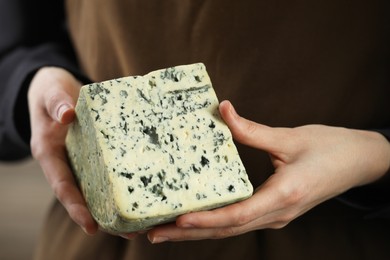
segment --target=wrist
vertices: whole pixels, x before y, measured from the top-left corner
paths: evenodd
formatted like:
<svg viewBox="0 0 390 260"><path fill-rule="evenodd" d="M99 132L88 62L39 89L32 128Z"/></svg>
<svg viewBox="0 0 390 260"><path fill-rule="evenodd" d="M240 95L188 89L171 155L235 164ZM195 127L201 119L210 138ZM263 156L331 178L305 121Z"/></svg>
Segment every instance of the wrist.
<svg viewBox="0 0 390 260"><path fill-rule="evenodd" d="M390 168L390 143L384 135L375 131L356 130L362 138L362 142L363 144L362 148L365 154L365 158L362 160L367 163L366 167L365 167L368 173L367 179L365 184L369 184L378 181L388 175Z"/></svg>

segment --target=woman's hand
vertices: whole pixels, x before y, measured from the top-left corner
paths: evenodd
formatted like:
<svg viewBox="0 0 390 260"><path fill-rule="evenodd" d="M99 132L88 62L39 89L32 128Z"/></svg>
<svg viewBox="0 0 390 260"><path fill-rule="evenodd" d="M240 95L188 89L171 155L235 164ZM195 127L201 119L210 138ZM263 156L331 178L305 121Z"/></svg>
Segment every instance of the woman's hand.
<svg viewBox="0 0 390 260"><path fill-rule="evenodd" d="M364 185L375 181L383 176L388 170L390 166L390 144L383 136L375 132L354 130L350 129L320 125L310 125L294 128L273 128L250 121L238 116L230 103L225 101L220 104L220 112L236 140L246 145L268 152L275 168L274 174L263 184L258 188L253 196L247 200L214 210L186 214L179 217L174 224L170 224L155 228L148 232L149 240L154 243L162 242L168 240L173 241L223 238L233 236L254 230L268 228L282 228L296 218L322 202L340 194L353 187Z"/></svg>
<svg viewBox="0 0 390 260"><path fill-rule="evenodd" d="M67 131L67 125L72 122L75 116L74 108L78 97L81 84L70 73L63 69L52 67L46 67L39 70L34 77L30 84L28 97L32 135L31 140L31 146L33 157L38 160L43 171L55 195L66 209L72 219L88 234L94 234L97 230L97 226L86 206L85 201L76 184L72 173L68 163L65 146L65 138Z"/></svg>

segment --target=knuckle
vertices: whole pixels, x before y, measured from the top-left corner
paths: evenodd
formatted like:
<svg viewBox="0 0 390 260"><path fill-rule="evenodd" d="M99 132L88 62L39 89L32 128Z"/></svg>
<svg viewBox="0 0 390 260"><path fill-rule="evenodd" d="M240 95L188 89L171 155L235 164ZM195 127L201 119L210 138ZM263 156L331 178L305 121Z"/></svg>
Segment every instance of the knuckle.
<svg viewBox="0 0 390 260"><path fill-rule="evenodd" d="M285 199L286 206L293 206L299 204L303 196L301 190L297 189L292 189L287 195Z"/></svg>
<svg viewBox="0 0 390 260"><path fill-rule="evenodd" d="M306 136L301 133L297 128L284 128L283 130L276 138L283 140L284 146L284 150L289 153L297 153L304 150L305 148L306 141L305 140Z"/></svg>
<svg viewBox="0 0 390 260"><path fill-rule="evenodd" d="M52 186L52 187L54 194L59 201L64 204L68 195L69 185L66 181L62 180L57 180L59 181L54 182Z"/></svg>
<svg viewBox="0 0 390 260"><path fill-rule="evenodd" d="M239 215L237 215L235 220L236 226L242 226L250 222L251 220L251 215L246 211L242 211L237 214Z"/></svg>
<svg viewBox="0 0 390 260"><path fill-rule="evenodd" d="M284 208L291 207L300 203L304 196L304 190L302 186L300 185L293 185L289 182L288 181L288 185L279 185L278 192L280 197L280 201L281 201L284 207Z"/></svg>
<svg viewBox="0 0 390 260"><path fill-rule="evenodd" d="M31 155L32 153L33 158L38 160L42 159L50 153L52 144L46 140L50 140L50 137L48 133L44 132L39 132L41 133L33 133L33 134L30 141Z"/></svg>
<svg viewBox="0 0 390 260"><path fill-rule="evenodd" d="M282 214L278 219L277 223L282 227L283 227L290 223L294 218L295 220L296 215L294 213L289 211L289 212Z"/></svg>
<svg viewBox="0 0 390 260"><path fill-rule="evenodd" d="M249 142L253 137L256 133L257 129L257 125L254 122L241 118L241 124L239 128L234 131L234 132L236 139L240 140L243 142Z"/></svg>
<svg viewBox="0 0 390 260"><path fill-rule="evenodd" d="M242 138L246 140L251 140L255 135L256 137L257 128L257 124L255 122L247 120L246 123L247 121L244 131L242 133Z"/></svg>
<svg viewBox="0 0 390 260"><path fill-rule="evenodd" d="M40 143L38 139L34 137L32 139L31 137L30 145L31 149L31 153L34 159L40 160L39 159L43 157L44 151L43 145L40 145Z"/></svg>
<svg viewBox="0 0 390 260"><path fill-rule="evenodd" d="M217 231L213 238L215 239L226 238L231 237L236 235L235 229L232 227L226 227L228 228L224 228L217 230Z"/></svg>
<svg viewBox="0 0 390 260"><path fill-rule="evenodd" d="M53 112L54 112L60 101L59 96L55 94L51 93L47 94L49 95L47 101L46 106L48 110L48 111Z"/></svg>
<svg viewBox="0 0 390 260"><path fill-rule="evenodd" d="M235 227L239 227L248 224L251 220L252 222L252 218L251 209L246 207L245 207L239 203L232 205L233 209L229 214L231 217L231 225Z"/></svg>
<svg viewBox="0 0 390 260"><path fill-rule="evenodd" d="M251 135L255 133L257 129L257 124L251 121L247 121L246 127L245 131L246 129L246 134Z"/></svg>

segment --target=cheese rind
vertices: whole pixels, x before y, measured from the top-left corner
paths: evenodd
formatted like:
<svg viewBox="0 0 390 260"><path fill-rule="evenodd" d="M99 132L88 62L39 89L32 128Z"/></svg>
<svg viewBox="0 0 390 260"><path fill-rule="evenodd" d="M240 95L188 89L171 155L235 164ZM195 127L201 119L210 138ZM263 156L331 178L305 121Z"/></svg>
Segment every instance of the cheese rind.
<svg viewBox="0 0 390 260"><path fill-rule="evenodd" d="M87 204L93 216L102 228L114 233L131 232L149 228L155 225L172 221L179 215L189 212L212 209L251 197L253 189L232 139L231 133L219 115L217 98L204 65L200 63L174 67L155 71L143 76L128 77L82 86L76 108L77 118L69 129L66 144L71 165Z"/></svg>

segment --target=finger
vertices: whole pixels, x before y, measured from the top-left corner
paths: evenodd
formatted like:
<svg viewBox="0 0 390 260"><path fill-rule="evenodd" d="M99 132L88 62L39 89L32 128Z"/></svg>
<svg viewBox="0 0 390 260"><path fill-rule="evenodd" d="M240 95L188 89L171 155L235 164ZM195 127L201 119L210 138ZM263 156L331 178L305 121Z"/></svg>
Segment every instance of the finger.
<svg viewBox="0 0 390 260"><path fill-rule="evenodd" d="M185 214L177 218L176 222L177 226L185 228L212 228L235 227L243 226L279 208L275 208L277 200L275 194L271 193L266 189L257 191L250 199L217 209L208 211L203 211Z"/></svg>
<svg viewBox="0 0 390 260"><path fill-rule="evenodd" d="M52 119L62 124L68 124L73 121L75 114L74 109L76 101L74 99L75 94L67 92L72 90L53 88L53 90L48 92L44 97L45 101L44 101L47 112Z"/></svg>
<svg viewBox="0 0 390 260"><path fill-rule="evenodd" d="M185 229L178 227L173 224L169 224L165 225L159 226L149 231L147 235L150 242L154 244L159 243L167 241L187 241L192 240L215 239L220 239L239 235L251 231L246 226L242 227L211 228L199 229L197 228Z"/></svg>
<svg viewBox="0 0 390 260"><path fill-rule="evenodd" d="M260 149L267 151L272 151L279 150L282 146L282 142L286 140L286 136L276 129L246 119L238 115L232 105L229 101L222 101L219 107L221 115L231 131L233 136L237 141L241 143L255 148Z"/></svg>
<svg viewBox="0 0 390 260"><path fill-rule="evenodd" d="M256 222L256 225L263 227L273 222L282 222L289 219L290 215L297 214L294 210L290 211L284 210L297 205L301 202L302 194L299 181L289 181L293 178L281 173L274 174L261 186L257 190L251 197L243 201L220 208L214 210L197 212L185 214L177 218L176 223L178 227L187 228L214 228L241 227ZM282 211L288 214L279 215ZM275 219L270 219L271 215ZM278 219L274 216L280 216ZM285 180L288 176L288 181Z"/></svg>
<svg viewBox="0 0 390 260"><path fill-rule="evenodd" d="M190 240L213 239L220 239L235 236L246 233L250 231L268 228L277 229L284 227L291 221L290 217L291 215L288 210L280 209L266 214L243 225L235 226L207 227L198 227L184 228L174 224L161 225L148 232L148 238L151 243L159 243L167 241L185 241Z"/></svg>
<svg viewBox="0 0 390 260"><path fill-rule="evenodd" d="M179 228L173 224L168 224L166 225L159 226L153 229L148 232L147 236L150 242L154 244L169 241L184 241L197 240L210 239L214 239L232 236L234 235L238 235L234 229L223 229L219 228L201 229L194 228L188 229Z"/></svg>
<svg viewBox="0 0 390 260"><path fill-rule="evenodd" d="M252 198L245 201L237 203L217 209L208 211L203 211L185 214L177 218L176 223L178 227L187 228L217 228L235 226L239 226L243 225L256 218L258 214L255 210L254 206L255 202L252 202Z"/></svg>
<svg viewBox="0 0 390 260"><path fill-rule="evenodd" d="M73 110L77 101L81 84L75 77L64 69L53 67L44 67L37 72L31 81L28 96L30 111L39 109L45 112L45 115L62 124L68 124L74 119L74 112Z"/></svg>
<svg viewBox="0 0 390 260"><path fill-rule="evenodd" d="M66 103L62 103L64 104L59 105L57 112L58 122L62 124L67 124L72 123L75 117L75 111L73 106Z"/></svg>
<svg viewBox="0 0 390 260"><path fill-rule="evenodd" d="M60 157L54 155L52 156L48 156L40 161L41 166L46 177L55 195L67 211L70 217L88 234L94 234L97 230L97 225L87 208L85 201L76 184L65 158Z"/></svg>
<svg viewBox="0 0 390 260"><path fill-rule="evenodd" d="M279 222L278 217L273 217L278 213L271 213L273 214L266 215L261 219L254 221L242 226L236 227L203 228L182 228L177 226L173 224L163 225L155 228L148 232L148 238L150 242L154 244L163 242L168 241L185 241L192 240L215 239L219 239L236 236L242 234L246 233L250 231L264 229L266 228L279 229L286 226L289 222L289 221L280 220Z"/></svg>

